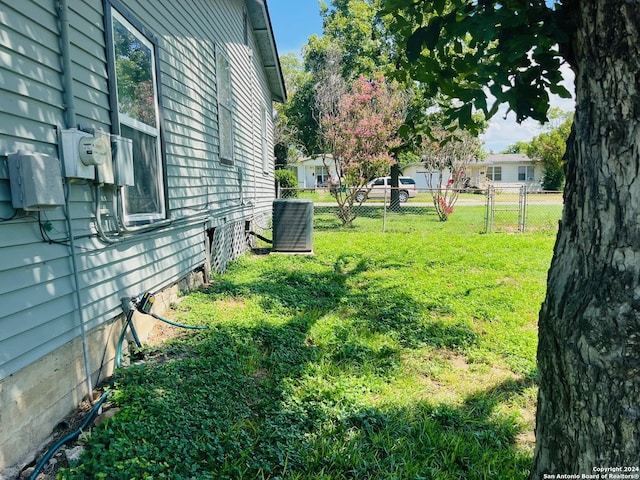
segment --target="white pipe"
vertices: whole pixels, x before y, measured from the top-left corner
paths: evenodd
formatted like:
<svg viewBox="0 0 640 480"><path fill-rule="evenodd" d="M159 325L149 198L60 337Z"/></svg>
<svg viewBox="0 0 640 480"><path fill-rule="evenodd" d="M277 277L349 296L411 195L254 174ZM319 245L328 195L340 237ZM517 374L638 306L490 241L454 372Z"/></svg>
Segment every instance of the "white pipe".
<svg viewBox="0 0 640 480"><path fill-rule="evenodd" d="M74 128L76 124L75 100L73 90L73 79L71 65L68 8L67 0L59 0L58 6L60 26L62 66L66 124L67 128ZM88 348L84 318L84 310L80 293L80 285L74 235L70 215L70 185L67 180L67 190L65 198L65 217L70 239L70 254L72 266L75 297L80 328L86 378L87 397L93 404L93 384L91 378L91 368L89 359Z"/></svg>

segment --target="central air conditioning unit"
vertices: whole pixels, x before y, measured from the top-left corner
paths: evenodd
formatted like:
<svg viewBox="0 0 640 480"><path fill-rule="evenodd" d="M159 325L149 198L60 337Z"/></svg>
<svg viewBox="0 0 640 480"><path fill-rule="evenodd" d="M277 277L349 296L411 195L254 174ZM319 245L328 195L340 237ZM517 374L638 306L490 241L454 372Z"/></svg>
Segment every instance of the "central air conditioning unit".
<svg viewBox="0 0 640 480"><path fill-rule="evenodd" d="M312 253L313 249L313 202L310 200L286 199L282 199L273 201L273 241L272 250L276 252L297 253Z"/></svg>

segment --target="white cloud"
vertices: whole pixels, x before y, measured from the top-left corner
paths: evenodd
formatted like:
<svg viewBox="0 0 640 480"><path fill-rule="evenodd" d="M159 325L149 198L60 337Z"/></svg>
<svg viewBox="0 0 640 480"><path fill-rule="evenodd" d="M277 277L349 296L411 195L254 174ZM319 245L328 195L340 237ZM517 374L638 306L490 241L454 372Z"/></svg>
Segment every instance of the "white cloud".
<svg viewBox="0 0 640 480"><path fill-rule="evenodd" d="M491 151L498 152L502 151L507 147L519 141L529 141L541 132L542 127L537 121L527 120L518 125L515 119L515 114L511 111L505 119L507 107L502 105L499 111L491 120L488 128L483 136L484 147L486 151ZM560 98L556 95L551 95L551 106L560 108L565 111L572 111L575 106L575 98L567 99ZM574 74L566 64L561 69L564 78L562 85L575 97L573 84L574 80Z"/></svg>
<svg viewBox="0 0 640 480"><path fill-rule="evenodd" d="M522 124L518 124L515 119L515 115L512 111L505 120L506 107L502 108L490 121L489 126L482 138L484 143L484 150L498 152L503 151L506 147L520 141L529 141L541 131L541 126L537 121L531 120L525 120Z"/></svg>

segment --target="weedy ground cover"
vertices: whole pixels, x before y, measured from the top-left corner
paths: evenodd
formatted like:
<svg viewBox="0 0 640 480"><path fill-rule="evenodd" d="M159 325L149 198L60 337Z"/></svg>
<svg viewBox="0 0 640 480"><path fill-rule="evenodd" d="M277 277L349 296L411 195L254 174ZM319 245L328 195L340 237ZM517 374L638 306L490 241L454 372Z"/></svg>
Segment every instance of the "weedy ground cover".
<svg viewBox="0 0 640 480"><path fill-rule="evenodd" d="M283 479L526 479L532 456L536 385L536 326L555 234L549 231L520 234L480 235L459 211L446 224L427 214L404 219L383 235L377 219L358 218L353 229L341 229L332 215L317 215L313 256L245 255L203 290L186 295L172 310L171 317L182 322L209 325L209 330L183 333L162 346L147 349L147 360L123 370L112 395L120 412L86 436L87 449L78 466L62 471L62 478Z"/></svg>

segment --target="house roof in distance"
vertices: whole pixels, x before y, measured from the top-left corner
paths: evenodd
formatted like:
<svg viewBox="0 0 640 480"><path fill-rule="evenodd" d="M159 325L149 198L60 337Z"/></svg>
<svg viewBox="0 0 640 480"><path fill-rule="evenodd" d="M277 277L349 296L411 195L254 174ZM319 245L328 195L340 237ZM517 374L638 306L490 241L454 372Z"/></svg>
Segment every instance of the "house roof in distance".
<svg viewBox="0 0 640 480"><path fill-rule="evenodd" d="M493 153L488 155L483 159L470 162L469 167L480 166L485 166L497 164L531 164L536 162L525 154L497 154ZM403 169L411 167L424 167L424 162L417 162L415 163L411 163L403 167Z"/></svg>
<svg viewBox="0 0 640 480"><path fill-rule="evenodd" d="M534 161L525 154L503 154L489 153L485 158L473 163L479 165L489 165L499 163L503 164L506 163L517 163L521 164L526 163L531 163Z"/></svg>
<svg viewBox="0 0 640 480"><path fill-rule="evenodd" d="M308 165L322 164L323 160L329 162L333 161L333 155L330 153L326 153L324 154L315 154L308 157L304 157L299 159L297 163L300 164L310 164Z"/></svg>

